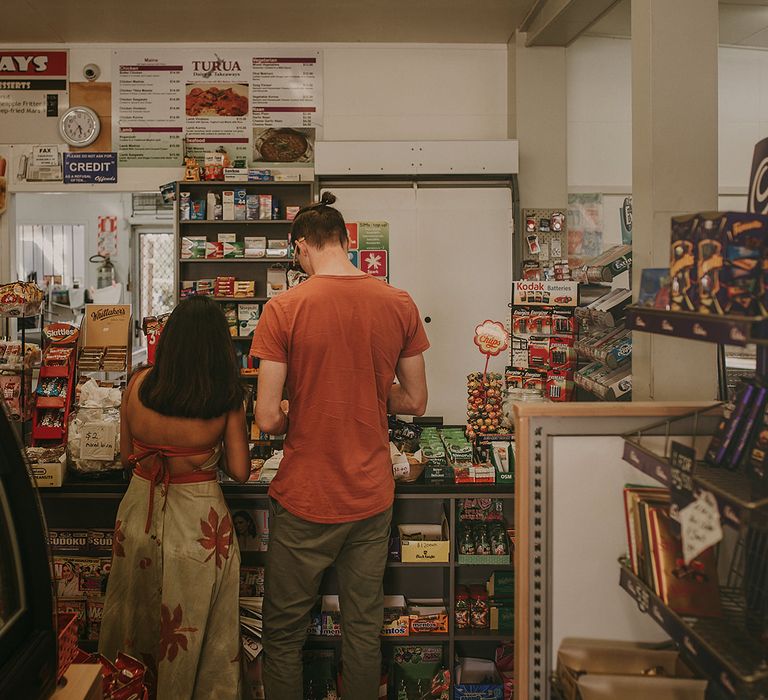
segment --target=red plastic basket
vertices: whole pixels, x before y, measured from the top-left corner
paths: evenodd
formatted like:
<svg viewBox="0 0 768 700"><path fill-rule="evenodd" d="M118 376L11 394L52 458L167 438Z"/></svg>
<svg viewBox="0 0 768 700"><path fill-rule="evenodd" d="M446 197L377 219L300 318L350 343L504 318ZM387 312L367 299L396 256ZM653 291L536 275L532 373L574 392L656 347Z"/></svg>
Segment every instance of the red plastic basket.
<svg viewBox="0 0 768 700"><path fill-rule="evenodd" d="M73 661L77 651L78 631L77 618L77 614L73 613L57 613L57 619L58 641L58 662L57 681L61 679Z"/></svg>

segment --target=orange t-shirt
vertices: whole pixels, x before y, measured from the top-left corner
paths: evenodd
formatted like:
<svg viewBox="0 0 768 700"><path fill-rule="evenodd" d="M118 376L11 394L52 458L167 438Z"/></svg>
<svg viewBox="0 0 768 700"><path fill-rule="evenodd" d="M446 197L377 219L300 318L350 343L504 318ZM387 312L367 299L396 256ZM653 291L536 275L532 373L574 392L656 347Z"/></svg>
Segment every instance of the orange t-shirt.
<svg viewBox="0 0 768 700"><path fill-rule="evenodd" d="M306 520L323 523L340 523L365 519L386 510L394 500L394 484L388 443L387 400L399 358L422 353L430 346L415 304L408 294L368 275L354 276L314 275L307 281L269 301L264 308L252 341L251 355L288 365L286 385L291 407L283 460L268 493L290 512Z"/></svg>

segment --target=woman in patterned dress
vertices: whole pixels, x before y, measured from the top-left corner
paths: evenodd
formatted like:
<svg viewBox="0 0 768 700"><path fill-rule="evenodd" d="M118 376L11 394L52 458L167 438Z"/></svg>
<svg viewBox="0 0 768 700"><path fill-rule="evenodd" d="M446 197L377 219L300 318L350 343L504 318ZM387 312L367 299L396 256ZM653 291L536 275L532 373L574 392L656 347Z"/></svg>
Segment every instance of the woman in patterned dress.
<svg viewBox="0 0 768 700"><path fill-rule="evenodd" d="M98 650L110 660L122 651L147 663L157 700L227 700L240 698L241 684L239 614L239 576L240 554L230 515L217 480L219 466L238 482L247 481L250 465L243 401L244 393L226 318L215 301L202 296L183 300L172 313L161 336L154 366L137 371L126 386L121 409L121 453L124 466L134 468L134 475L119 508L116 521L112 562ZM223 454L227 466L219 464Z"/></svg>

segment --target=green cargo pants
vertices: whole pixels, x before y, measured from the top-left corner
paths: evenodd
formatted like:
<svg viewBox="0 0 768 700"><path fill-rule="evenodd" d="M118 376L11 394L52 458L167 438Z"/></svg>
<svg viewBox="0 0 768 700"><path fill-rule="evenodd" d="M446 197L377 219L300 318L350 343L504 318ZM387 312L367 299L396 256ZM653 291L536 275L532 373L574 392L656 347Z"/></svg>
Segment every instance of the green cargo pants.
<svg viewBox="0 0 768 700"><path fill-rule="evenodd" d="M381 665L380 636L383 619L383 578L386 565L392 514L392 508L365 520L340 524L320 524L297 518L272 499L271 504L270 538L266 564L263 616L263 640L265 656L263 671L266 700L303 700L302 649L306 639L311 611L317 600L323 574L333 564L337 569L342 626L343 694L346 700L377 700Z"/></svg>

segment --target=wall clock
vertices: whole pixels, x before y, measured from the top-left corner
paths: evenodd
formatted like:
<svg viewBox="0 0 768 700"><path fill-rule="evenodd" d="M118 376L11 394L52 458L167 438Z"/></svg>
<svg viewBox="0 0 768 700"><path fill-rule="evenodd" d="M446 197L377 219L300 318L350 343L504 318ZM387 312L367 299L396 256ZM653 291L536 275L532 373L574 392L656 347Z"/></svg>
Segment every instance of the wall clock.
<svg viewBox="0 0 768 700"><path fill-rule="evenodd" d="M100 120L98 116L92 109L82 106L74 106L66 110L59 119L59 132L65 142L76 147L84 147L90 145L98 138L100 131Z"/></svg>

